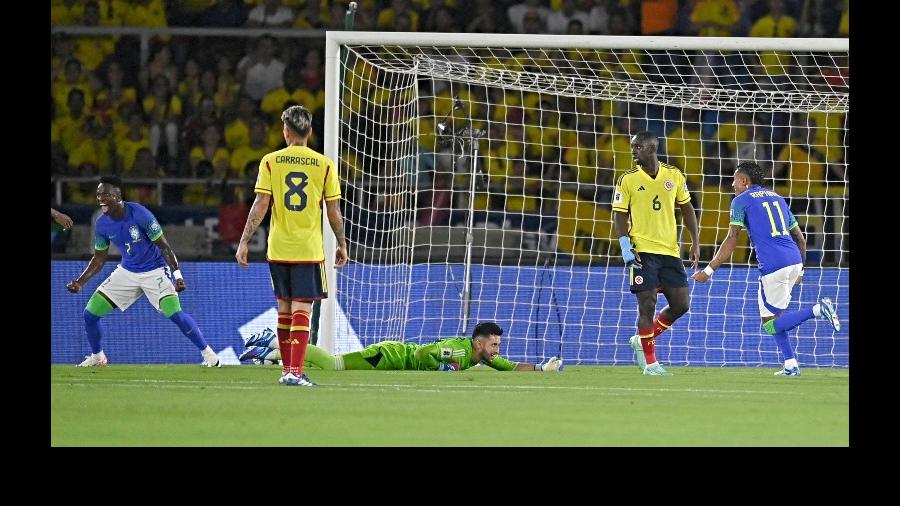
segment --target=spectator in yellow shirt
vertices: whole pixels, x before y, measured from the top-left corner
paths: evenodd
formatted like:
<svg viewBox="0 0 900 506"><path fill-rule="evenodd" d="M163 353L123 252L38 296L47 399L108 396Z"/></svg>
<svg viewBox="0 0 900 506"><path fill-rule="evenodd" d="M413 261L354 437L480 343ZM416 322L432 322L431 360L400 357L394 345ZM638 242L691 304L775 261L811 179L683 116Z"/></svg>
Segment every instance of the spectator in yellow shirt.
<svg viewBox="0 0 900 506"><path fill-rule="evenodd" d="M85 113L84 92L78 88L70 90L68 98L67 109L70 113L61 115L56 119L52 125L54 132L50 135L57 140L63 152L68 154L80 145L86 138L84 127L87 116Z"/></svg>
<svg viewBox="0 0 900 506"><path fill-rule="evenodd" d="M65 64L65 70L61 79L58 77L52 87L52 95L56 103L59 113L64 115L70 113L68 106L68 98L72 89L78 89L83 93L85 107L90 110L93 105L93 91L100 88L101 84L92 74L83 72L81 62L76 58L71 58Z"/></svg>
<svg viewBox="0 0 900 506"><path fill-rule="evenodd" d="M264 120L258 117L254 117L250 122L249 137L249 144L237 148L231 153L230 166L232 173L241 178L245 177L245 169L248 163L254 160L259 161L270 152L267 142L267 126Z"/></svg>
<svg viewBox="0 0 900 506"><path fill-rule="evenodd" d="M262 100L261 108L263 112L269 114L273 121L279 120L287 102L293 102L303 105L313 113L317 109L318 103L315 96L307 90L301 87L301 79L299 70L295 67L289 64L284 70L282 75L283 83L282 87L269 91Z"/></svg>
<svg viewBox="0 0 900 506"><path fill-rule="evenodd" d="M702 184L704 148L699 120L699 111L694 109L685 109L682 114L682 121L678 127L666 136L665 145L667 162L681 169L688 181L698 186Z"/></svg>
<svg viewBox="0 0 900 506"><path fill-rule="evenodd" d="M788 38L796 35L797 23L793 17L785 13L783 0L769 0L770 12L755 22L750 31L750 37L769 37ZM761 64L768 76L782 76L788 74L792 61L791 53L782 51L762 51L759 56Z"/></svg>
<svg viewBox="0 0 900 506"><path fill-rule="evenodd" d="M137 152L142 149L146 149L152 154L150 150L150 144L149 131L139 112L135 111L128 116L128 127L127 134L116 141L116 163L119 173L127 175L131 172L135 163Z"/></svg>
<svg viewBox="0 0 900 506"><path fill-rule="evenodd" d="M750 30L750 37L772 37L787 38L795 36L797 27L796 19L785 12L784 0L769 0L769 12L754 23Z"/></svg>
<svg viewBox="0 0 900 506"><path fill-rule="evenodd" d="M203 205L212 206L221 204L224 180L234 175L229 172L230 153L226 148L220 145L221 137L218 129L210 124L203 133L203 144L192 149L190 155L190 162L192 170L192 177L199 178L210 178L206 184L195 184L187 185L184 194L184 203L190 205Z"/></svg>
<svg viewBox="0 0 900 506"><path fill-rule="evenodd" d="M734 0L698 0L691 13L690 20L696 33L700 36L714 36L729 37L737 27L740 20L740 12Z"/></svg>
<svg viewBox="0 0 900 506"><path fill-rule="evenodd" d="M122 25L132 27L167 27L167 21L164 0L131 0L130 2L121 4L122 10L121 15ZM171 37L165 36L161 40L167 40Z"/></svg>
<svg viewBox="0 0 900 506"><path fill-rule="evenodd" d="M110 174L113 169L112 144L110 138L111 125L102 123L96 116L87 116L83 125L83 133L81 143L68 153L68 164L76 169L77 173L102 174Z"/></svg>
<svg viewBox="0 0 900 506"><path fill-rule="evenodd" d="M115 40L114 36L108 35L83 35L76 38L75 43L76 47L75 54L84 65L87 70L91 71L95 71L100 65L115 49ZM81 23L86 26L98 26L100 21L100 11L97 1L88 1L84 6L83 14Z"/></svg>
<svg viewBox="0 0 900 506"><path fill-rule="evenodd" d="M231 122L227 124L224 132L226 146L232 151L249 143L249 125L257 106L255 101L247 95L242 95L238 98L237 105L236 118Z"/></svg>
<svg viewBox="0 0 900 506"><path fill-rule="evenodd" d="M790 188L790 194L802 196L824 190L826 166L822 155L809 147L813 140L811 130L806 123L805 115L795 114L792 118L790 128L790 140L778 152L773 170L773 176L776 180L781 179L781 184L787 183Z"/></svg>
<svg viewBox="0 0 900 506"><path fill-rule="evenodd" d="M120 122L124 119L120 115L125 104L134 104L137 100L137 94L135 88L131 87L125 87L123 83L124 74L119 63L115 61L111 61L107 66L106 79L107 80L106 87L97 92L93 109L93 113L109 117L116 124Z"/></svg>
<svg viewBox="0 0 900 506"><path fill-rule="evenodd" d="M230 152L220 144L221 139L221 135L217 126L213 125L208 125L203 132L202 139L202 144L192 148L190 154L190 162L193 173L193 177L203 177L209 175L197 173L197 167L199 163L204 160L210 162L217 173L222 173L227 174L229 168L230 156Z"/></svg>
<svg viewBox="0 0 900 506"><path fill-rule="evenodd" d="M51 2L51 26L68 26L77 25L82 18L83 14L84 6L80 0L55 0Z"/></svg>

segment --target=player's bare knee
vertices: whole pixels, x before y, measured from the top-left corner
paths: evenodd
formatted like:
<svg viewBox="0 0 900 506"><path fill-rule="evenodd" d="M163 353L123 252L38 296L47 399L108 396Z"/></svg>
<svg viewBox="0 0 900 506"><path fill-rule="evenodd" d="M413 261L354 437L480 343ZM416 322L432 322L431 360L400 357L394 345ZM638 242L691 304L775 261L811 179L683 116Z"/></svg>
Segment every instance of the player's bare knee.
<svg viewBox="0 0 900 506"><path fill-rule="evenodd" d="M656 309L656 299L655 294L639 296L639 313L641 317L652 318L653 315ZM647 293L645 292L638 292L641 293Z"/></svg>
<svg viewBox="0 0 900 506"><path fill-rule="evenodd" d="M670 304L670 310L674 319L681 317L689 311L689 301L684 301L686 302L682 302Z"/></svg>

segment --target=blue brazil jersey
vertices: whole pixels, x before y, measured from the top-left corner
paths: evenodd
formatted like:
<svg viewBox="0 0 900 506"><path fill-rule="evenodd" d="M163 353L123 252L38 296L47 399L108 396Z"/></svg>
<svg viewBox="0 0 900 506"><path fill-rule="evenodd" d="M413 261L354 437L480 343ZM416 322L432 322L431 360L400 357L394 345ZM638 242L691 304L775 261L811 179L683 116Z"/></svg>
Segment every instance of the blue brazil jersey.
<svg viewBox="0 0 900 506"><path fill-rule="evenodd" d="M107 214L101 215L97 220L95 230L95 250L108 250L110 242L114 243L122 253L122 259L121 266L128 271L137 273L150 271L166 265L159 248L152 241L158 239L163 233L159 224L151 212L139 204L130 202L123 202L125 209L125 216L118 222Z"/></svg>
<svg viewBox="0 0 900 506"><path fill-rule="evenodd" d="M790 234L790 230L799 225L784 199L775 192L755 184L733 199L731 204L730 224L745 227L756 251L760 271L763 275L771 273L788 266L803 263L800 251Z"/></svg>

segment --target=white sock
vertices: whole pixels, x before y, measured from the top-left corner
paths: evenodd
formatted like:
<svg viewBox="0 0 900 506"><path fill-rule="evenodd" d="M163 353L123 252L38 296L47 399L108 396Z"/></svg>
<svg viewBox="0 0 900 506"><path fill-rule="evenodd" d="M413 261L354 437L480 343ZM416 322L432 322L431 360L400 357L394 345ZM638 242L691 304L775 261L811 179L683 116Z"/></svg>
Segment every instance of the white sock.
<svg viewBox="0 0 900 506"><path fill-rule="evenodd" d="M792 359L785 360L784 365L785 369L791 369L797 367L798 367L798 363L796 359L792 357Z"/></svg>
<svg viewBox="0 0 900 506"><path fill-rule="evenodd" d="M100 352L92 354L92 358L97 359L101 359L106 356L103 350L100 351Z"/></svg>
<svg viewBox="0 0 900 506"><path fill-rule="evenodd" d="M209 346L208 346L202 350L201 353L202 356L207 359L215 357L216 355L213 349Z"/></svg>
<svg viewBox="0 0 900 506"><path fill-rule="evenodd" d="M650 364L647 364L647 366L648 368L654 365L658 365L658 361L654 362Z"/></svg>
<svg viewBox="0 0 900 506"><path fill-rule="evenodd" d="M814 305L812 309L815 317L817 318L821 317L821 305L818 303Z"/></svg>

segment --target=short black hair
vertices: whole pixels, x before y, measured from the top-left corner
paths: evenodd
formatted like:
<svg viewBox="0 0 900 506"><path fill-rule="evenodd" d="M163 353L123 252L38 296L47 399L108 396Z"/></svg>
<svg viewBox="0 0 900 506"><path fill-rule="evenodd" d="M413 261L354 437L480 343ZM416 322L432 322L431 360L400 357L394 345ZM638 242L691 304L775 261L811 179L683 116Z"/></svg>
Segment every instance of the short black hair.
<svg viewBox="0 0 900 506"><path fill-rule="evenodd" d="M503 329L499 327L496 323L492 322L483 322L476 325L473 331L472 338L474 339L478 337L488 337L492 335L496 335L499 336L503 334Z"/></svg>
<svg viewBox="0 0 900 506"><path fill-rule="evenodd" d="M642 144L646 144L649 143L653 145L654 149L658 149L659 141L658 136L654 133L650 131L644 130L645 131L640 131L635 134L636 139Z"/></svg>
<svg viewBox="0 0 900 506"><path fill-rule="evenodd" d="M108 175L99 177L99 184L107 184L120 189L121 191L122 186L122 182L120 177L116 175Z"/></svg>
<svg viewBox="0 0 900 506"><path fill-rule="evenodd" d="M763 169L755 162L746 161L741 163L736 167L736 171L744 174L750 179L753 184L761 185L764 181L765 178Z"/></svg>

